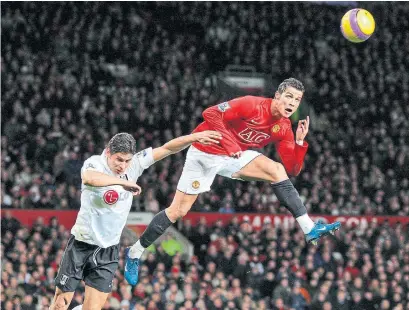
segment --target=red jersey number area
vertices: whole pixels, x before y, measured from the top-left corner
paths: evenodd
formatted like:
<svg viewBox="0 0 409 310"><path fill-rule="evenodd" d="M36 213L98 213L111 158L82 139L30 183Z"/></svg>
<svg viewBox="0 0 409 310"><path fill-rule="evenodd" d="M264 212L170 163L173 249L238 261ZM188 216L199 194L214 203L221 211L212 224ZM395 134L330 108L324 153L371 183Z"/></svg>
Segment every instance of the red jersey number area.
<svg viewBox="0 0 409 310"><path fill-rule="evenodd" d="M119 197L119 193L114 190L109 190L105 192L103 196L103 199L106 204L111 205L115 204L118 201Z"/></svg>

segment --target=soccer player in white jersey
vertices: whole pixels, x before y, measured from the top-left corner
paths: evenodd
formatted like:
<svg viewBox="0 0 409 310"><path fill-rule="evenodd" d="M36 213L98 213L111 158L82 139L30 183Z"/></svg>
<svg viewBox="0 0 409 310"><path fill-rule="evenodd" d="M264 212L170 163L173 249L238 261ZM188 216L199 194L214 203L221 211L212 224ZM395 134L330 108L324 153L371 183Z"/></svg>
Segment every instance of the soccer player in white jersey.
<svg viewBox="0 0 409 310"><path fill-rule="evenodd" d="M167 156L178 152L195 142L206 144L218 143L221 138L221 134L215 131L204 131L176 138L155 149L148 148L136 154L136 140L129 133L119 133L112 138L101 155L94 155L85 161L81 170L82 186L81 207L74 225L63 256L56 279L56 292L50 310L64 310L68 309L76 289L82 279L85 283L85 299L81 309L88 310L100 310L112 289L112 281L118 266L120 237L130 210L133 196L141 193L141 189L136 183L138 178L149 166Z"/></svg>

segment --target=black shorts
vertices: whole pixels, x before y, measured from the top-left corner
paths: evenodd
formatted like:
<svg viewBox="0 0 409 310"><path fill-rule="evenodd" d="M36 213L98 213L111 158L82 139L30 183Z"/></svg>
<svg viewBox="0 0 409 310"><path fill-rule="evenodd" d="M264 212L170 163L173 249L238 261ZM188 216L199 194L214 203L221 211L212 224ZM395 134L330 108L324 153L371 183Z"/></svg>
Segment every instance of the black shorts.
<svg viewBox="0 0 409 310"><path fill-rule="evenodd" d="M74 292L81 280L84 280L85 284L102 292L108 293L112 291L112 282L118 267L119 257L119 244L107 248L103 248L76 240L74 236L71 235L61 261L59 270L55 280L56 286L64 292Z"/></svg>

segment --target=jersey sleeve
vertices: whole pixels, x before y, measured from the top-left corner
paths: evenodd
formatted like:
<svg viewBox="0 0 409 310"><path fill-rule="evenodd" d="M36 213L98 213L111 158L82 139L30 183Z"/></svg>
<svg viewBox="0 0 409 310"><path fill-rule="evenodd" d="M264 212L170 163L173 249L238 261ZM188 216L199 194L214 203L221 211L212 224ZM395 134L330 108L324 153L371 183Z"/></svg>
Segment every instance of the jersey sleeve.
<svg viewBox="0 0 409 310"><path fill-rule="evenodd" d="M218 131L222 134L223 138L220 143L229 155L239 152L241 149L236 140L226 128L230 125L226 123L236 119L249 119L254 115L257 102L253 96L244 96L246 97L241 97L210 107L203 112L203 117L210 127L214 130Z"/></svg>
<svg viewBox="0 0 409 310"><path fill-rule="evenodd" d="M141 175L144 170L148 168L154 163L153 152L152 148L150 147L148 148L143 150L137 153L133 156L131 168L135 175L133 177L136 179Z"/></svg>
<svg viewBox="0 0 409 310"><path fill-rule="evenodd" d="M305 140L302 146L295 143L294 134L290 126L285 133L284 139L277 143L276 146L277 151L288 174L295 176L299 174L303 166L305 156L307 152L308 148L308 144Z"/></svg>
<svg viewBox="0 0 409 310"><path fill-rule="evenodd" d="M100 160L99 156L92 156L86 160L83 165L81 169L81 174L85 172L86 170L90 170L100 172L104 172L104 167Z"/></svg>

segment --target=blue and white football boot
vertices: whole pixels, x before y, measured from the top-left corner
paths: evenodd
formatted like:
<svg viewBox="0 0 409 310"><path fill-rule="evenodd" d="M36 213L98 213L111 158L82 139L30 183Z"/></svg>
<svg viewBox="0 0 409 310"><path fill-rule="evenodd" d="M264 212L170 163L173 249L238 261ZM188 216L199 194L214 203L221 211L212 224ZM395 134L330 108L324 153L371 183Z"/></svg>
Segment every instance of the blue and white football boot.
<svg viewBox="0 0 409 310"><path fill-rule="evenodd" d="M140 259L137 258L133 259L129 256L130 247L129 247L125 249L125 259L126 259L124 276L128 283L132 285L133 286L137 284L138 280L139 263Z"/></svg>
<svg viewBox="0 0 409 310"><path fill-rule="evenodd" d="M318 221L309 233L305 235L307 243L310 243L314 245L317 245L320 238L323 236L330 234L334 235L335 231L339 230L341 226L341 222L335 222L331 224L326 224L321 221Z"/></svg>

